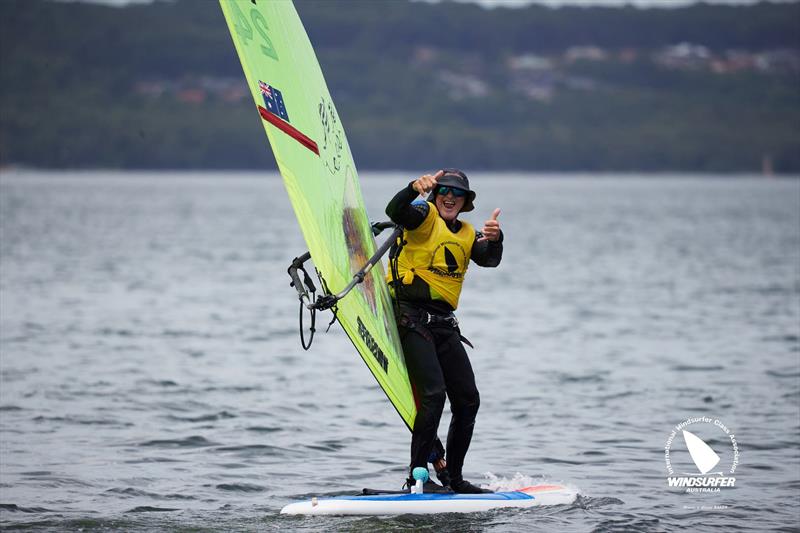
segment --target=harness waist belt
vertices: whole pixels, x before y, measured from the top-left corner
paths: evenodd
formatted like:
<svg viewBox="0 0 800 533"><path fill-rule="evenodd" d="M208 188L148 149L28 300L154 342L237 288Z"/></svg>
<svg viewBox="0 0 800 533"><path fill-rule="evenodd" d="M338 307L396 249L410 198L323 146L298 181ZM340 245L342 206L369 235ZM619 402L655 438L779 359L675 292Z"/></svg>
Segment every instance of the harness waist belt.
<svg viewBox="0 0 800 533"><path fill-rule="evenodd" d="M458 328L459 322L454 314L442 315L432 314L426 311L421 311L420 318L423 324L428 325L446 325L454 328Z"/></svg>
<svg viewBox="0 0 800 533"><path fill-rule="evenodd" d="M445 326L453 329L457 331L461 340L470 347L474 347L470 341L460 333L458 320L452 312L445 315L432 313L418 308L410 308L401 304L398 319L399 325L413 329L416 325L423 326ZM424 337L427 334L422 333Z"/></svg>

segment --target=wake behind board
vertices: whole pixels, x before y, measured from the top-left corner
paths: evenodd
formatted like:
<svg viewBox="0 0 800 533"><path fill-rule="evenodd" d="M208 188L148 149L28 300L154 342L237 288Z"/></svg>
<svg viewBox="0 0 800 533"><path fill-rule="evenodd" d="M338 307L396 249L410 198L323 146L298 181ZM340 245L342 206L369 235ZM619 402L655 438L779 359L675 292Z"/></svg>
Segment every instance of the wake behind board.
<svg viewBox="0 0 800 533"><path fill-rule="evenodd" d="M430 493L416 494L412 493L345 496L312 500L290 504L281 509L281 514L300 515L389 515L412 514L459 513L481 512L501 508L525 508L548 505L565 505L573 503L577 497L578 491L561 485L536 485L514 491L483 494L452 494Z"/></svg>

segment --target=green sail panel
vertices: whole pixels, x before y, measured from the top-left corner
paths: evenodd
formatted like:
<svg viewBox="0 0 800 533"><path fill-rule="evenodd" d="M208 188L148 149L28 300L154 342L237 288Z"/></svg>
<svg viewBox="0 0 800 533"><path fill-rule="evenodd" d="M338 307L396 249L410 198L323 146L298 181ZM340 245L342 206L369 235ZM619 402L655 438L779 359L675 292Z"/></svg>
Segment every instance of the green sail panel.
<svg viewBox="0 0 800 533"><path fill-rule="evenodd" d="M356 169L344 131L308 36L291 1L241 0L219 0L261 121L265 129L296 216L318 273L331 293L340 292L374 252L376 247L364 205ZM412 428L416 412L413 396L403 357L389 293L384 280L383 268L380 261L359 285L338 303L337 318L365 362L408 427Z"/></svg>

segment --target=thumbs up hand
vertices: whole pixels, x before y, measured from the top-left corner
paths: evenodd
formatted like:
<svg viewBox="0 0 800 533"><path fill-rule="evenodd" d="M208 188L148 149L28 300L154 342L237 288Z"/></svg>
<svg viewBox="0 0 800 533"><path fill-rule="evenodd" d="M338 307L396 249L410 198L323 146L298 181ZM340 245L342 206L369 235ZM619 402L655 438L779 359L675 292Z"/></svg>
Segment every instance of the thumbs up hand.
<svg viewBox="0 0 800 533"><path fill-rule="evenodd" d="M427 174L422 176L415 181L412 186L416 192L422 195L428 195L432 189L436 187L439 178L441 178L445 171L440 170L434 175Z"/></svg>
<svg viewBox="0 0 800 533"><path fill-rule="evenodd" d="M490 219L485 222L481 231L484 235L477 241L482 241L486 240L493 241L497 241L500 236L500 224L497 219L500 214L501 210L497 207L493 212Z"/></svg>

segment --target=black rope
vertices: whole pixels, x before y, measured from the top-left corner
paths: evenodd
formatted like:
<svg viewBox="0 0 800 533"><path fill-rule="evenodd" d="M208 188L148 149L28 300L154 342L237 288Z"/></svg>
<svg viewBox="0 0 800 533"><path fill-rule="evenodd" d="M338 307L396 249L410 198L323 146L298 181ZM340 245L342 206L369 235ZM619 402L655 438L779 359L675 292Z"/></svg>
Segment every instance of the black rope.
<svg viewBox="0 0 800 533"><path fill-rule="evenodd" d="M315 330L316 318L316 308L312 305L306 307L306 302L312 304L317 301L316 288L312 280L305 269L303 263L310 258L310 254L307 253L294 259L288 270L289 275L292 279L290 286L295 287L298 293L300 305L299 314L299 328L302 348L307 351L311 347L316 329ZM305 307L309 309L311 323L310 328L310 335L306 344L303 321L303 308ZM298 270L304 274L302 280L297 274Z"/></svg>
<svg viewBox="0 0 800 533"><path fill-rule="evenodd" d="M310 348L313 341L315 331L315 327L316 309L310 309L311 324L310 331L310 336L307 344L306 344L304 335L303 320L303 310L305 306L302 299L300 300L299 317L299 328L300 332L301 344L304 350L308 351Z"/></svg>
<svg viewBox="0 0 800 533"><path fill-rule="evenodd" d="M326 308L330 309L333 315L331 320L327 326L326 333L330 330L331 326L335 323L338 318L337 316L338 308L336 304L334 298L334 303ZM331 294L326 282L318 270L316 272L324 293L326 296L330 296Z"/></svg>
<svg viewBox="0 0 800 533"><path fill-rule="evenodd" d="M331 326L336 322L338 318L337 314L338 308L337 306L334 306L329 309L332 311L332 318L328 325L326 329L326 333L330 331Z"/></svg>

